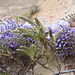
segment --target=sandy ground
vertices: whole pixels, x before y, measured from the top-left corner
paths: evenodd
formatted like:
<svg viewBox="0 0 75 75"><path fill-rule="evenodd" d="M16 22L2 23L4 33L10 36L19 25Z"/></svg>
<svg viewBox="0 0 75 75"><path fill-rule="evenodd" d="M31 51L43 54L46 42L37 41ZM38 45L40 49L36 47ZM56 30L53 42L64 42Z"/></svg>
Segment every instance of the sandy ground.
<svg viewBox="0 0 75 75"><path fill-rule="evenodd" d="M35 14L33 17L33 18L38 17L44 17L42 18L47 19L49 24L51 24L56 21L57 21L66 16L71 14L75 13L75 0L58 0L60 1L56 0L42 0L40 1L39 1L38 5L40 5L40 9L41 8L39 13ZM45 26L46 26L46 25L45 24Z"/></svg>
<svg viewBox="0 0 75 75"><path fill-rule="evenodd" d="M35 0L0 0L0 19L9 18L14 16L15 15L20 16L18 15L22 16L20 15L30 12L30 8L34 5L36 5L38 0L37 1Z"/></svg>
<svg viewBox="0 0 75 75"><path fill-rule="evenodd" d="M35 17L39 18L38 17L42 18L40 20L44 25L46 28L46 25L51 24L56 21L57 21L66 16L71 14L75 13L75 0L58 0L60 1L56 0L39 0L38 2L35 0L15 0L17 1L13 0L0 0L0 17L1 19L13 17L11 16L16 15L21 15L25 13L25 12L29 12L30 7L31 7L35 4L41 5L40 6L40 11L38 13L34 14L32 18L34 19ZM35 74L33 75L48 75L52 73L51 71L45 69L39 65L38 64L35 68ZM54 70L57 71L57 68L53 65L56 64L56 60L54 59L54 61L50 63L46 64L49 66ZM62 65L62 70L64 70L64 69L63 66L64 68L62 61L61 63ZM47 23L44 23L44 21L47 21ZM52 56L50 60L52 60L53 58ZM68 75L70 74L65 74Z"/></svg>

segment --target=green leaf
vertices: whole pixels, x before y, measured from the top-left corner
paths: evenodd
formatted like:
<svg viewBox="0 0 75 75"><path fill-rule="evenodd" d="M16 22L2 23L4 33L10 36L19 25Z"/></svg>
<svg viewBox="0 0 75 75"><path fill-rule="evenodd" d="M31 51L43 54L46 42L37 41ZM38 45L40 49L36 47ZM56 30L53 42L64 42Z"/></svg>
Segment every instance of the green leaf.
<svg viewBox="0 0 75 75"><path fill-rule="evenodd" d="M29 23L34 26L35 24L33 21L28 18L24 17L26 18L22 17L18 17L22 19L23 19L23 20L28 22Z"/></svg>
<svg viewBox="0 0 75 75"><path fill-rule="evenodd" d="M48 50L47 43L44 43L44 47L46 51L46 57L48 57Z"/></svg>
<svg viewBox="0 0 75 75"><path fill-rule="evenodd" d="M60 35L62 31L59 31L55 37L56 41L57 39Z"/></svg>
<svg viewBox="0 0 75 75"><path fill-rule="evenodd" d="M12 33L22 33L18 30L13 30Z"/></svg>
<svg viewBox="0 0 75 75"><path fill-rule="evenodd" d="M27 15L27 13L23 14L22 16L26 17Z"/></svg>
<svg viewBox="0 0 75 75"><path fill-rule="evenodd" d="M49 35L51 40L50 42L51 46L54 42L53 34L51 29L49 29Z"/></svg>
<svg viewBox="0 0 75 75"><path fill-rule="evenodd" d="M28 37L32 38L34 37L30 34L26 34L24 33L22 34L24 37Z"/></svg>
<svg viewBox="0 0 75 75"><path fill-rule="evenodd" d="M40 10L40 6L37 5L35 6L31 9L30 14L31 16Z"/></svg>
<svg viewBox="0 0 75 75"><path fill-rule="evenodd" d="M14 15L14 16L18 22L18 16Z"/></svg>
<svg viewBox="0 0 75 75"><path fill-rule="evenodd" d="M49 29L49 34L51 38L53 38L52 31L53 30Z"/></svg>
<svg viewBox="0 0 75 75"><path fill-rule="evenodd" d="M35 44L31 44L30 47L30 48L34 50L35 53L36 45Z"/></svg>
<svg viewBox="0 0 75 75"><path fill-rule="evenodd" d="M39 34L41 38L44 38L45 34L45 33L42 27L40 27Z"/></svg>
<svg viewBox="0 0 75 75"><path fill-rule="evenodd" d="M29 53L35 53L35 50L27 47L25 46L20 46L20 48L28 52Z"/></svg>
<svg viewBox="0 0 75 75"><path fill-rule="evenodd" d="M29 48L25 46L20 46L20 48L28 52L32 52L33 51Z"/></svg>
<svg viewBox="0 0 75 75"><path fill-rule="evenodd" d="M40 22L36 17L35 20L36 23L39 27L42 26Z"/></svg>
<svg viewBox="0 0 75 75"><path fill-rule="evenodd" d="M26 33L27 32L25 28L16 28L22 33Z"/></svg>
<svg viewBox="0 0 75 75"><path fill-rule="evenodd" d="M36 53L36 57L42 53L38 52Z"/></svg>
<svg viewBox="0 0 75 75"><path fill-rule="evenodd" d="M1 56L2 56L1 52L0 55Z"/></svg>
<svg viewBox="0 0 75 75"><path fill-rule="evenodd" d="M24 54L30 56L32 58L34 56L34 52L30 52L26 50L22 49L18 49L16 50L22 54Z"/></svg>
<svg viewBox="0 0 75 75"><path fill-rule="evenodd" d="M47 51L47 48L48 50L47 43L44 43L44 47Z"/></svg>

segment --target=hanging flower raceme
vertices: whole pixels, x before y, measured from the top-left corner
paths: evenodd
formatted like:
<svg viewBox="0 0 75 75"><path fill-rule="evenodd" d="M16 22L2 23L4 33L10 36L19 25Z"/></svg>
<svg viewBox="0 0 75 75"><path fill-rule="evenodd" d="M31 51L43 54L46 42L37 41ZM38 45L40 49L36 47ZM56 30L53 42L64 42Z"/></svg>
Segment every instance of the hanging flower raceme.
<svg viewBox="0 0 75 75"><path fill-rule="evenodd" d="M52 24L53 25L48 25L47 27L48 29L52 29L54 39L55 39L56 53L57 54L59 58L63 56L67 56L72 55L75 53L75 46L74 48L75 44L75 28L70 28L70 26L69 22L64 20L59 20L61 21L58 21ZM49 40L49 36L47 36L48 38Z"/></svg>
<svg viewBox="0 0 75 75"><path fill-rule="evenodd" d="M30 38L24 37L22 34L13 32L13 30L17 30L17 28L23 28L27 29L28 28L32 28L32 25L27 22L24 24L19 21L17 25L16 23L13 18L12 20L11 18L11 22L10 20L3 20L5 21L0 20L0 47L1 45L0 49L4 49L4 47L7 47L9 51L10 50L14 50L11 52L15 53L13 52L17 49L15 48L19 48L22 44L22 46L28 46L29 47L31 43L32 43L36 42Z"/></svg>
<svg viewBox="0 0 75 75"><path fill-rule="evenodd" d="M59 36L56 40L55 47L56 45L56 51L57 49L56 53L60 56L60 54L62 58L62 56L66 56L73 55L75 52L74 47L75 43L75 39L73 35L70 34L68 30L62 30L61 34Z"/></svg>

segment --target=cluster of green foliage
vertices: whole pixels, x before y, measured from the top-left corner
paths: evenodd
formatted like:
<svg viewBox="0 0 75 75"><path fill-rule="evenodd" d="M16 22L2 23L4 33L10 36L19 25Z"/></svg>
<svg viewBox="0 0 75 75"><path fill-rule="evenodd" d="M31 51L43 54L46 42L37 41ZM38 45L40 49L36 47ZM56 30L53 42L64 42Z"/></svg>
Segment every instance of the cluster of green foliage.
<svg viewBox="0 0 75 75"><path fill-rule="evenodd" d="M30 28L24 29L26 28L22 29L24 28L17 28L19 29L14 32L19 33L21 33L24 37L28 37L36 41L36 44L31 43L30 47L22 46L21 45L19 50L18 48L17 51L23 54L30 56L32 59L32 60L36 60L38 57L39 56L45 55L48 59L49 58L53 52L50 50L54 48L53 47L54 42L51 29L49 31L49 35L51 40L49 42L47 39L47 34L46 34L43 26L36 17L35 20L35 22L33 22L33 21L29 19L24 17L19 17L22 19L30 23L33 27L34 28Z"/></svg>

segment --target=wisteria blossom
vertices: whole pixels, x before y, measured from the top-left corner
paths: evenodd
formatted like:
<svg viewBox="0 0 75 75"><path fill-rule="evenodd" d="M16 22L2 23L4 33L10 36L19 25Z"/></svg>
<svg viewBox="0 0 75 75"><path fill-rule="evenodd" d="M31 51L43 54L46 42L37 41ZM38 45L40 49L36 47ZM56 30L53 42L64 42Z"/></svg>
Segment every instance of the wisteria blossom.
<svg viewBox="0 0 75 75"><path fill-rule="evenodd" d="M0 49L4 48L2 47L4 46L8 46L6 47L10 50L13 50L12 54L13 53L14 55L15 52L13 51L17 49L16 48L22 45L25 46L29 46L31 41L32 42L34 41L30 39L22 36L23 35L19 33L17 37L17 34L11 31L13 30L17 30L18 27L23 28L27 28L25 29L30 28L32 28L32 25L27 22L23 23L21 23L19 19L18 24L13 20L15 19L10 19L12 20L3 20L5 21L0 20L0 47L1 45ZM24 43L27 41L29 43ZM22 43L22 41L23 41L23 42Z"/></svg>
<svg viewBox="0 0 75 75"><path fill-rule="evenodd" d="M64 20L60 20L60 21L55 22L52 24L47 26L48 29L52 29L54 40L57 35L59 31L60 32L61 30L61 32L56 40L55 45L57 49L56 54L58 54L58 57L61 58L63 56L68 56L74 54L74 50L75 48L71 47L74 45L75 45L75 38L74 40L75 36L75 26L74 28L70 28L70 26L69 22ZM50 37L48 34L47 37L48 41L50 38ZM72 34L73 34L73 35L72 36Z"/></svg>

